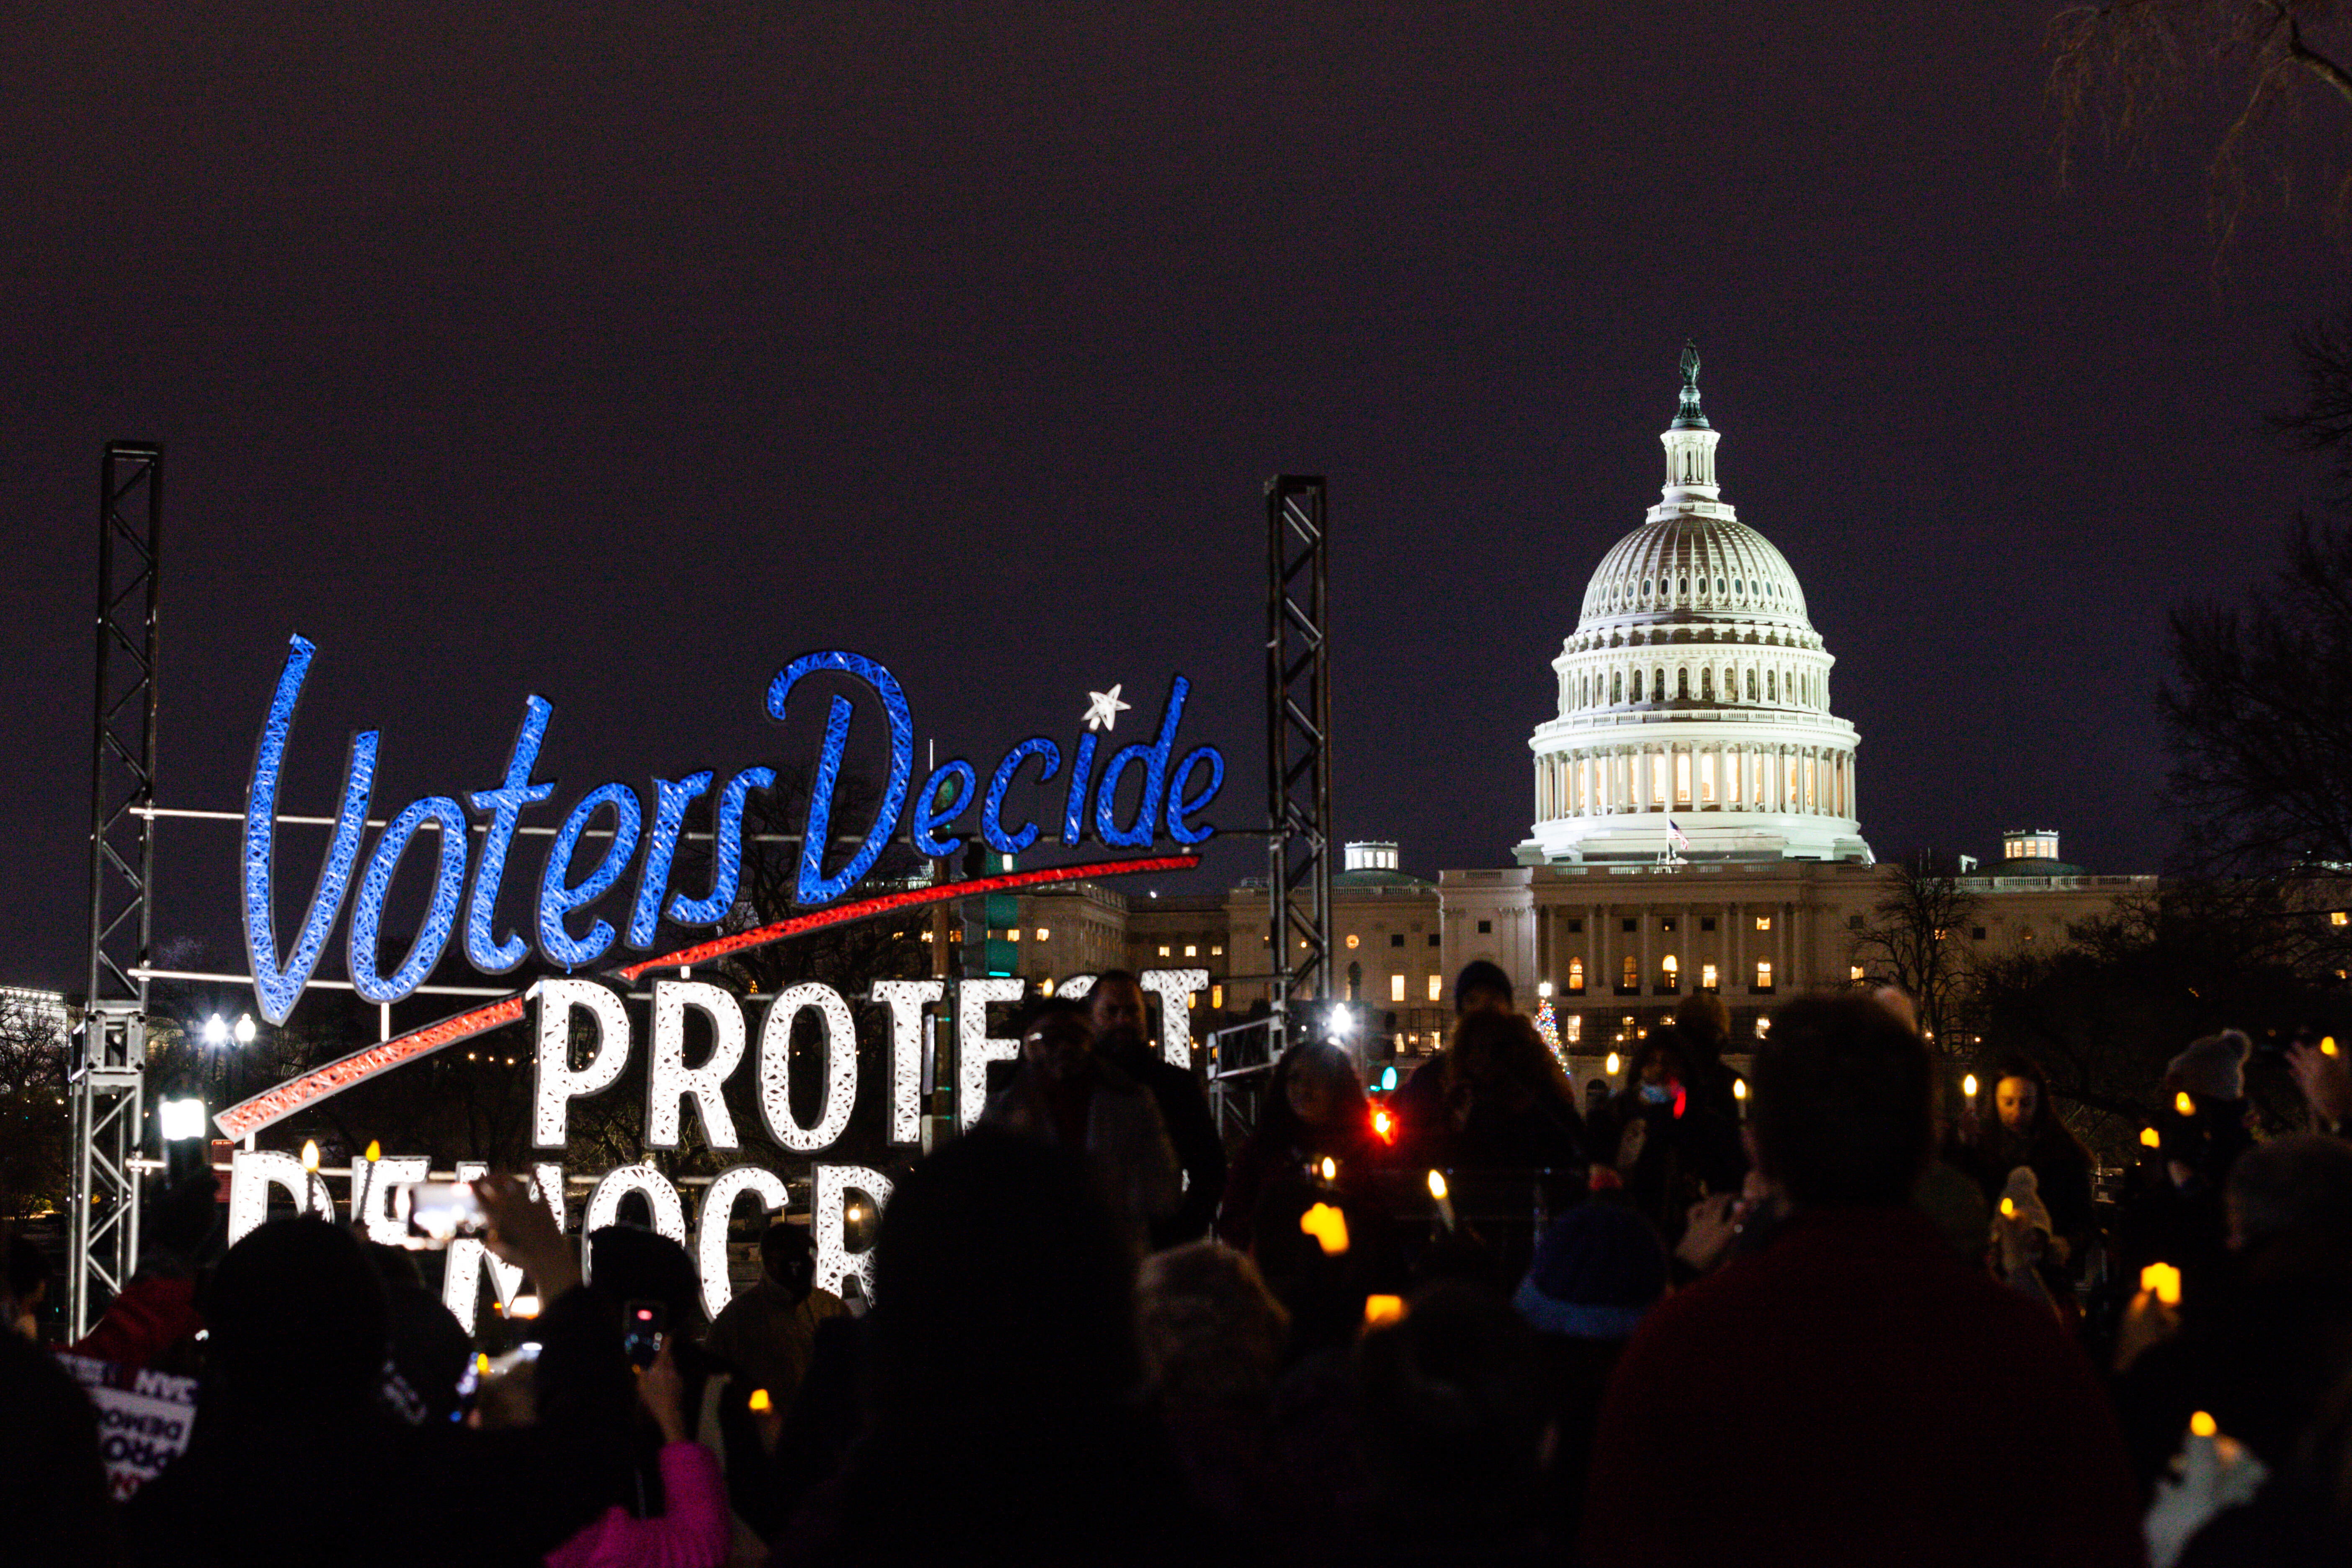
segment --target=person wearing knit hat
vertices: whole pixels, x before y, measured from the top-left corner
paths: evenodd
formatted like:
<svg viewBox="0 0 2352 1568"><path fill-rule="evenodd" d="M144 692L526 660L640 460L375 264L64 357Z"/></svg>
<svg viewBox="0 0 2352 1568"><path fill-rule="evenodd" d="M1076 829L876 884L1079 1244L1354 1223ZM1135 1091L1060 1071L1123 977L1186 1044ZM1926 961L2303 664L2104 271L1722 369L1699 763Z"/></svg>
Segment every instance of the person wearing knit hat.
<svg viewBox="0 0 2352 1568"><path fill-rule="evenodd" d="M1622 1340L1630 1336L1646 1310L1664 1296L1669 1272L1664 1247L1653 1227L1627 1206L1590 1201L1570 1209L1551 1225L1538 1243L1530 1268L1514 1297L1514 1306L1530 1325L1541 1332L1595 1340Z"/></svg>
<svg viewBox="0 0 2352 1568"><path fill-rule="evenodd" d="M2227 1029L2197 1040L2168 1063L2165 1082L2169 1088L2219 1101L2235 1101L2244 1098L2243 1068L2252 1047L2248 1037L2237 1029Z"/></svg>

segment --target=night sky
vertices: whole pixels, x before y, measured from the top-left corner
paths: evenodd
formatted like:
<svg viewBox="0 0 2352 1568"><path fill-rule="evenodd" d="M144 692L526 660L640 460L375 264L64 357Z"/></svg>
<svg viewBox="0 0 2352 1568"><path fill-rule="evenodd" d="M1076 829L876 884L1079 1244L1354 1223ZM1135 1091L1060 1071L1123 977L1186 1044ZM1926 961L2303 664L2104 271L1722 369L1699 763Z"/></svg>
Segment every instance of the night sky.
<svg viewBox="0 0 2352 1568"><path fill-rule="evenodd" d="M1331 477L1339 829L1403 841L1407 869L1506 865L1531 810L1526 736L1554 701L1549 667L1599 557L1655 500L1683 336L1698 340L1727 499L1790 559L1837 664L1833 705L1860 728L1860 816L1883 858L1926 845L1990 856L2002 826L2055 826L2094 870L2158 869L2173 837L2157 807L2164 610L2177 596L2259 582L2289 513L2324 478L2263 430L2297 395L2290 332L2342 307L2345 260L2309 210L2260 211L2216 264L2200 170L2213 122L2183 121L2132 160L2092 151L2061 188L2034 5L1282 5L579 4L133 5L8 6L0 70L0 521L5 526L0 982L78 987L84 910L96 467L108 437L156 437L169 447L161 771L165 805L235 809L289 633L318 641L288 809L320 812L352 729L383 732L377 809L494 784L527 691L557 707L542 768L562 807L595 782L811 757L813 719L779 731L761 709L772 672L810 647L861 649L904 679L922 738L987 766L1020 735L1074 736L1088 691L1118 680L1146 719L1177 669L1197 683L1185 736L1227 746L1235 767L1211 820L1242 827L1261 813L1262 479L1283 469ZM231 828L165 825L158 935L200 938L205 966L237 969ZM318 839L289 840L280 879L307 892ZM1213 862L1220 882L1263 865L1246 839Z"/></svg>

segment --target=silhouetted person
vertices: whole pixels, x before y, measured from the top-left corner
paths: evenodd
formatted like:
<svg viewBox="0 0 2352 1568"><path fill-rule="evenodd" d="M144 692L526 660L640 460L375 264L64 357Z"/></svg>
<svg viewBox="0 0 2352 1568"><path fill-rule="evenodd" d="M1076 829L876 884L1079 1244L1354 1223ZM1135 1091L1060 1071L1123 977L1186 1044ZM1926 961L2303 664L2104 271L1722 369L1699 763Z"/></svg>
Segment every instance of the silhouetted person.
<svg viewBox="0 0 2352 1568"><path fill-rule="evenodd" d="M1087 998L1097 1054L1151 1092L1182 1172L1184 1190L1176 1214L1151 1226L1151 1246L1160 1249L1206 1236L1218 1211L1227 1176L1224 1148L1201 1079L1189 1066L1178 1066L1152 1048L1144 1035L1146 1019L1144 995L1137 978L1128 971L1113 968L1099 974Z"/></svg>
<svg viewBox="0 0 2352 1568"><path fill-rule="evenodd" d="M1153 1423L1129 1402L1139 1372L1130 1302L1135 1265L1120 1224L1105 1208L1077 1152L982 1126L932 1154L899 1184L885 1212L877 1246L875 1306L866 1319L873 1425L840 1475L818 1489L777 1541L774 1563L792 1564L1200 1563L1205 1548Z"/></svg>
<svg viewBox="0 0 2352 1568"><path fill-rule="evenodd" d="M15 1332L0 1331L0 1560L28 1564L110 1565L121 1562L121 1546L100 1452L94 1409L83 1388L60 1367L53 1353Z"/></svg>
<svg viewBox="0 0 2352 1568"><path fill-rule="evenodd" d="M1031 1137L1081 1155L1102 1202L1120 1222L1139 1257L1149 1248L1153 1226L1172 1220L1182 1201L1181 1171L1152 1093L1097 1052L1088 1011L1076 1001L1056 998L1039 1004L1024 1028L1021 1064L1006 1087L989 1102L981 1124Z"/></svg>
<svg viewBox="0 0 2352 1568"><path fill-rule="evenodd" d="M535 1370L541 1421L528 1429L487 1433L447 1423L410 1426L380 1401L388 1342L386 1289L364 1247L350 1232L305 1216L259 1226L224 1256L201 1301L209 1325L207 1365L188 1449L136 1494L125 1514L133 1562L189 1565L528 1562L547 1553L626 1491L626 1438L636 1403L613 1320L577 1283L576 1256L546 1213L514 1183L481 1183L494 1250L529 1271L547 1305L532 1328L542 1347Z"/></svg>
<svg viewBox="0 0 2352 1568"><path fill-rule="evenodd" d="M1298 1180L1322 1159L1332 1159L1342 1184L1370 1168L1386 1163L1388 1151L1372 1131L1370 1105L1362 1082L1346 1051L1328 1042L1307 1040L1292 1045L1276 1063L1262 1097L1257 1125L1235 1153L1218 1224L1219 1237L1244 1250L1252 1246L1256 1208L1266 1190L1283 1180Z"/></svg>
<svg viewBox="0 0 2352 1568"><path fill-rule="evenodd" d="M1399 1121L1399 1144L1412 1148L1438 1136L1445 1127L1446 1083L1444 1074L1450 1046L1423 1061L1387 1101L1387 1107ZM1466 964L1454 981L1454 998L1456 1020L1480 1013L1512 1013L1514 994L1510 979L1499 966L1483 959Z"/></svg>
<svg viewBox="0 0 2352 1568"><path fill-rule="evenodd" d="M766 1389L774 1410L789 1411L808 1367L819 1324L847 1313L841 1298L814 1285L814 1247L807 1225L780 1223L771 1226L761 1238L762 1275L758 1282L735 1296L717 1318L704 1343L709 1350L732 1364L752 1387Z"/></svg>

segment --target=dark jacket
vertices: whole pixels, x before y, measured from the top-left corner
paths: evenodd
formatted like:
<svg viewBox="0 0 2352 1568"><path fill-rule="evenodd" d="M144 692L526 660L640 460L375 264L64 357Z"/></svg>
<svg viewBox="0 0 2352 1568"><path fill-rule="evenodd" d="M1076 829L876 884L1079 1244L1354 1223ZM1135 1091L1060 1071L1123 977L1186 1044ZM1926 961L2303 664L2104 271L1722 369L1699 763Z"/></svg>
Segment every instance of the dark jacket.
<svg viewBox="0 0 2352 1568"><path fill-rule="evenodd" d="M341 1412L279 1412L229 1421L201 1401L188 1450L135 1495L124 1512L131 1563L188 1567L244 1565L533 1563L625 1496L636 1400L614 1322L585 1290L574 1289L550 1304L534 1328L542 1348L535 1371L541 1421L530 1428L486 1433L443 1421L412 1427L373 1404Z"/></svg>
<svg viewBox="0 0 2352 1568"><path fill-rule="evenodd" d="M2040 1198L2050 1215L2054 1235L2066 1240L2079 1258L2094 1229L2092 1166L2090 1157L2078 1142L2060 1129L2045 1127L2037 1135L2022 1138L1990 1118L1972 1142L1959 1146L1957 1162L1976 1180L1989 1205L1997 1207L2011 1172L2021 1165L2034 1171Z"/></svg>
<svg viewBox="0 0 2352 1568"><path fill-rule="evenodd" d="M1218 1212L1226 1180L1225 1150L1204 1089L1195 1072L1167 1060L1138 1039L1126 1047L1109 1047L1104 1050L1108 1060L1151 1092L1182 1173L1183 1196L1173 1216L1151 1226L1151 1243L1156 1251L1206 1236Z"/></svg>
<svg viewBox="0 0 2352 1568"><path fill-rule="evenodd" d="M1099 1197L1128 1229L1137 1254L1149 1250L1151 1226L1172 1219L1182 1203L1181 1173L1153 1095L1110 1063L1096 1057L1087 1068L1093 1090L1087 1103L1084 1156ZM1044 1083L1024 1063L1005 1089L990 1100L981 1123L1059 1144L1063 1139Z"/></svg>
<svg viewBox="0 0 2352 1568"><path fill-rule="evenodd" d="M1959 1259L1926 1218L1906 1208L1823 1209L1794 1215L1767 1250L1732 1264L1652 1310L1632 1340L1606 1395L1595 1439L1581 1542L1586 1567L1849 1563L2128 1568L2144 1561L2137 1499L2115 1423L2085 1360L2047 1314Z"/></svg>

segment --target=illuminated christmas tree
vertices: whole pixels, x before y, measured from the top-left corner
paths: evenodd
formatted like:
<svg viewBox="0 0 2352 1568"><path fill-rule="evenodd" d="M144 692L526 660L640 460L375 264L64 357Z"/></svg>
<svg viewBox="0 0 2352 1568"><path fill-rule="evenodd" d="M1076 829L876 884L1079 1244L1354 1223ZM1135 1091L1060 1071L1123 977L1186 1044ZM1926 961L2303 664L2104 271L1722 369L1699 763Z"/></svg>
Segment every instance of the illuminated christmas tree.
<svg viewBox="0 0 2352 1568"><path fill-rule="evenodd" d="M1547 997L1540 1000L1534 1020L1535 1027L1546 1046L1564 1068L1568 1059L1563 1052L1554 1009L1550 998Z"/></svg>

